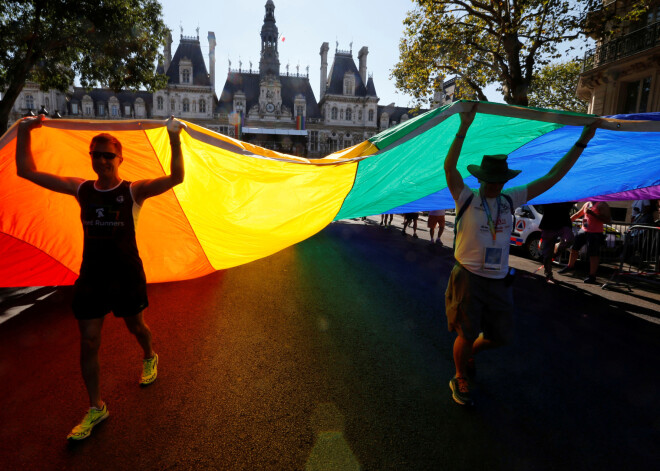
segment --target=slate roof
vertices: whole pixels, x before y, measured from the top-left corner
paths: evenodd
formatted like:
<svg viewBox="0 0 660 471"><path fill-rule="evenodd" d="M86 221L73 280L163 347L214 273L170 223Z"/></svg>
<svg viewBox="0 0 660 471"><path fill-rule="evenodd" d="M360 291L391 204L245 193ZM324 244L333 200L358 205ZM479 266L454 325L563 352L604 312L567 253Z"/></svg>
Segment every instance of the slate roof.
<svg viewBox="0 0 660 471"><path fill-rule="evenodd" d="M246 111L249 111L254 105L258 105L259 101L260 85L260 78L259 73L241 72L230 72L227 77L216 111L220 113L228 113L232 111L233 107L233 101L235 93L242 90L246 96ZM306 118L320 118L321 116L319 108L308 78L309 77L291 76L280 75L279 79L281 83L282 104L293 112L295 96L301 94L305 97L307 106L306 113Z"/></svg>
<svg viewBox="0 0 660 471"><path fill-rule="evenodd" d="M366 95L369 96L377 97L377 94L375 88L374 82L372 77L368 77L367 85L366 90L367 90Z"/></svg>
<svg viewBox="0 0 660 471"><path fill-rule="evenodd" d="M368 96L368 91L362 79L356 66L351 53L338 51L335 55L329 75L328 85L326 90L326 94L343 95L343 82L346 72L353 73L355 80L355 87L354 96ZM373 87L373 96L375 96L375 87Z"/></svg>
<svg viewBox="0 0 660 471"><path fill-rule="evenodd" d="M130 91L125 91L115 92L109 89L103 89L97 88L89 90L81 87L75 87L73 92L70 96L70 103L82 103L82 100L85 95L89 95L92 100L96 103L98 102L107 103L112 96L115 96L121 105L128 104L133 104L137 98L143 98L146 108L150 109L153 103L153 94L149 92L143 91L134 92Z"/></svg>
<svg viewBox="0 0 660 471"><path fill-rule="evenodd" d="M210 78L204 60L199 40L197 39L182 37L166 73L168 77L168 83L173 84L180 84L179 69L180 60L185 57L192 61L193 75L191 85L204 86L211 86ZM163 74L163 66L159 65L157 71Z"/></svg>
<svg viewBox="0 0 660 471"><path fill-rule="evenodd" d="M402 107L390 105L384 106L378 106L377 112L378 116L378 126L380 126L380 117L383 112L388 112L390 124L393 123L399 124L401 122L401 118L404 114L408 114L408 117L411 118L422 114L428 111L428 109L418 109L413 111L413 109L409 107Z"/></svg>

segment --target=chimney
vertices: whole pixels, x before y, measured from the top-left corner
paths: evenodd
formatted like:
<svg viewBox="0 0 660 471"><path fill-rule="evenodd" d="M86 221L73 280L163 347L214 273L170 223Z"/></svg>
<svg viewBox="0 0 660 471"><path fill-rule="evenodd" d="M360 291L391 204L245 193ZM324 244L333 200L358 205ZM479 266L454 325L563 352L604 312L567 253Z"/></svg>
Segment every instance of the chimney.
<svg viewBox="0 0 660 471"><path fill-rule="evenodd" d="M358 53L359 65L359 72L363 82L366 86L367 80L367 63L368 47L365 46L360 49Z"/></svg>
<svg viewBox="0 0 660 471"><path fill-rule="evenodd" d="M166 74L168 70L171 63L172 57L171 50L172 42L172 38L171 31L168 31L168 32L164 49L164 70Z"/></svg>
<svg viewBox="0 0 660 471"><path fill-rule="evenodd" d="M214 93L215 93L215 52L216 40L214 32L210 31L208 32L209 50L209 76L211 85Z"/></svg>
<svg viewBox="0 0 660 471"><path fill-rule="evenodd" d="M327 68L328 64L327 60L329 48L328 42L324 42L321 47L320 52L321 59L320 78L320 87L319 100L322 98L326 91L327 83Z"/></svg>

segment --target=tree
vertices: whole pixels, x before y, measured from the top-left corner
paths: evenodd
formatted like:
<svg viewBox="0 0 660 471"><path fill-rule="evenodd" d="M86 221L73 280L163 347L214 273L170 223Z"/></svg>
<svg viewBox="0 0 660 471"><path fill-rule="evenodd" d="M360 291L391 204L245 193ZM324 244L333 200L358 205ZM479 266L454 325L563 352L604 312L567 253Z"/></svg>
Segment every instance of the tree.
<svg viewBox="0 0 660 471"><path fill-rule="evenodd" d="M460 87L473 89L480 100L487 100L483 90L489 84L498 83L505 100L508 104L528 105L528 93L535 75L540 68L563 56L565 51L560 52L557 47L582 35L588 12L603 4L600 0L414 0L418 7L409 13L404 21L405 35L400 42L400 59L392 72L397 88L413 94L418 101L424 100L440 87L445 75L455 75Z"/></svg>
<svg viewBox="0 0 660 471"><path fill-rule="evenodd" d="M588 104L576 97L576 90L582 67L581 61L572 61L549 64L541 68L539 72L535 75L530 86L528 97L530 106L576 112L587 113Z"/></svg>
<svg viewBox="0 0 660 471"><path fill-rule="evenodd" d="M157 49L163 44L168 31L162 20L162 10L158 0L3 0L0 4L0 90L4 91L0 105L0 134L7 128L9 114L26 81L37 82L43 90L54 88L65 92L77 76L82 86L90 88L98 84L118 91L122 89L136 90L145 87L151 90L165 87L166 77L156 74L155 67L160 55Z"/></svg>

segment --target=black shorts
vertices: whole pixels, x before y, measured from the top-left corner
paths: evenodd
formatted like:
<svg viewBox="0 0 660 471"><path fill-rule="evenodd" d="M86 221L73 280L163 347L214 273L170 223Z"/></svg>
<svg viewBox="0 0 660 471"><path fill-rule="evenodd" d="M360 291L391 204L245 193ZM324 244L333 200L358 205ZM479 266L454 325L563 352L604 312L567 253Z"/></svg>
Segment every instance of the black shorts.
<svg viewBox="0 0 660 471"><path fill-rule="evenodd" d="M117 280L106 281L90 280L79 278L75 284L72 308L76 319L93 319L102 318L111 311L117 317L130 317L138 314L144 310L148 305L146 282L137 282L128 283Z"/></svg>
<svg viewBox="0 0 660 471"><path fill-rule="evenodd" d="M598 256L600 253L600 248L606 236L602 233L579 232L575 239L574 244L573 242L572 250L579 251L586 243L587 247L587 256Z"/></svg>

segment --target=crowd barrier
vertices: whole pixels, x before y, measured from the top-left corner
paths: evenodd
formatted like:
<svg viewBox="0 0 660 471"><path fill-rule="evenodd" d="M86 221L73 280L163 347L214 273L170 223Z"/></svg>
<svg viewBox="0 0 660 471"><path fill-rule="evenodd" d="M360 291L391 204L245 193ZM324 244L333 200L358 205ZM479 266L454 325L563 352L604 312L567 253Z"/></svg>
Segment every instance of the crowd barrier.
<svg viewBox="0 0 660 471"><path fill-rule="evenodd" d="M615 270L609 281L602 286L603 290L613 286L624 286L628 288L634 283L648 283L654 285L660 285L660 227L641 225L631 225L625 233L623 247L620 254L618 266Z"/></svg>

